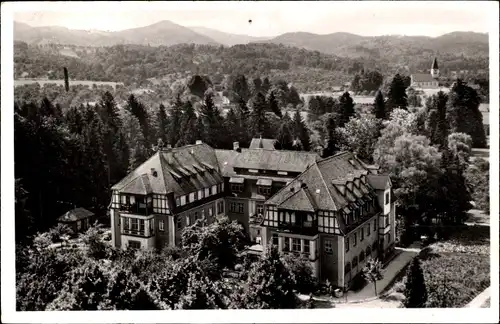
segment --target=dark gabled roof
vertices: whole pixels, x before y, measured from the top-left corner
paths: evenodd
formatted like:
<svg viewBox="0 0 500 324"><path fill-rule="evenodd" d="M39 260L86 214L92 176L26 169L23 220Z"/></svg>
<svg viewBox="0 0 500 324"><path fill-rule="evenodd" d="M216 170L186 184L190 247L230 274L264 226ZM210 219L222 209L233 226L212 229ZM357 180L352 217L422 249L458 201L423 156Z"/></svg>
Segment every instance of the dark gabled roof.
<svg viewBox="0 0 500 324"><path fill-rule="evenodd" d="M123 193L135 194L139 194L146 195L152 193L152 190L151 185L149 181L149 177L145 174L142 174L144 175L138 177L133 180L128 184L120 191Z"/></svg>
<svg viewBox="0 0 500 324"><path fill-rule="evenodd" d="M438 69L438 67L437 58L434 58L432 66L432 69Z"/></svg>
<svg viewBox="0 0 500 324"><path fill-rule="evenodd" d="M251 141L249 148L252 149L259 149L275 150L275 146L276 140L274 139L254 138Z"/></svg>
<svg viewBox="0 0 500 324"><path fill-rule="evenodd" d="M291 172L302 172L316 161L320 159L319 154L301 151L272 150L260 149L242 149L240 153L233 159L233 167L237 168L267 170Z"/></svg>
<svg viewBox="0 0 500 324"><path fill-rule="evenodd" d="M316 208L315 208L313 200L309 193L307 188L299 188L301 189L294 192L278 206L282 209L295 210L311 212L315 212Z"/></svg>
<svg viewBox="0 0 500 324"><path fill-rule="evenodd" d="M202 144L190 145L165 151L159 151L123 179L117 184L112 187L112 189L126 192L132 194L141 194L150 193L165 194L173 192L175 196L182 196L194 191L209 187L222 182L223 178L219 171L218 162L214 149L203 143Z"/></svg>
<svg viewBox="0 0 500 324"><path fill-rule="evenodd" d="M59 223L60 222L73 222L79 220L85 219L94 215L94 213L86 209L82 208L79 207L69 211L64 214L58 218Z"/></svg>
<svg viewBox="0 0 500 324"><path fill-rule="evenodd" d="M329 210L336 211L341 210L345 207L360 200L361 197L373 197L373 189L368 182L363 184L360 180L360 189L353 185L351 190L347 186L342 184L354 179L367 175L367 170L359 159L349 152L342 152L333 156L317 162L312 165L287 185L270 198L266 203L279 206L293 194L303 183L307 185L307 190L310 195L311 202L318 210ZM293 193L289 188L297 188Z"/></svg>
<svg viewBox="0 0 500 324"><path fill-rule="evenodd" d="M412 82L431 82L436 81L432 76L431 74L422 73L418 73L416 74L412 74L411 76Z"/></svg>

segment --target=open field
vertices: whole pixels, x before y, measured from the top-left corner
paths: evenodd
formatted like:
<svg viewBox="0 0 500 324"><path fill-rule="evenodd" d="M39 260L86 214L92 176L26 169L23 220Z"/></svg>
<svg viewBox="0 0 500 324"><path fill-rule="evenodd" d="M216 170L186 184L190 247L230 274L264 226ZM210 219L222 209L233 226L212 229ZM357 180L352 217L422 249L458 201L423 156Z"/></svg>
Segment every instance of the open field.
<svg viewBox="0 0 500 324"><path fill-rule="evenodd" d="M46 84L51 84L64 85L64 80L48 80L28 79L24 79L22 80L14 80L14 86L20 86L24 85L37 83L43 86ZM117 85L123 86L124 84L120 82L111 82L99 81L77 80L70 80L70 85L85 85L90 87L95 84L96 85L107 85L112 87L116 89Z"/></svg>

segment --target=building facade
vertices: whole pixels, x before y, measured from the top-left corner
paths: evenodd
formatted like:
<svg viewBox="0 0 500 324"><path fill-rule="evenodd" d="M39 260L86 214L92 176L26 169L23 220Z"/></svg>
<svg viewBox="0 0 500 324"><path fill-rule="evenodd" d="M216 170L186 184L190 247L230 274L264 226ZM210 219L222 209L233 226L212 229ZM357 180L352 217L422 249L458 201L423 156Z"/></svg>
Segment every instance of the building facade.
<svg viewBox="0 0 500 324"><path fill-rule="evenodd" d="M431 67L430 74L420 73L415 74L411 74L410 79L411 77L411 87L415 88L428 89L434 89L439 88L439 76L440 74L437 59L435 57Z"/></svg>
<svg viewBox="0 0 500 324"><path fill-rule="evenodd" d="M255 251L264 251L266 245L274 243L284 253L293 253L310 261L316 277L322 281L327 280L340 287L348 285L361 270L368 257L380 257L392 249L395 235L395 206L392 200L391 183L388 176L377 174L377 169L365 164L350 153L341 153L323 160L315 153L257 148L241 149L238 143L234 143L233 150L218 150L197 140L197 144L176 148L160 149L150 158L113 187L110 208L113 246L121 248L157 248L180 245L182 229L200 219L210 224L219 216L224 215L241 224L253 242Z"/></svg>
<svg viewBox="0 0 500 324"><path fill-rule="evenodd" d="M349 286L353 279L361 272L366 260L370 257L382 259L394 248L395 226L395 205L392 196L389 176L377 174L377 169L366 165L352 154L345 152L315 163L266 202L266 215L263 223L265 237L262 241L264 245L271 243L277 245L279 250L284 253L291 253L310 262L314 275L323 282L328 279L332 284L338 287Z"/></svg>

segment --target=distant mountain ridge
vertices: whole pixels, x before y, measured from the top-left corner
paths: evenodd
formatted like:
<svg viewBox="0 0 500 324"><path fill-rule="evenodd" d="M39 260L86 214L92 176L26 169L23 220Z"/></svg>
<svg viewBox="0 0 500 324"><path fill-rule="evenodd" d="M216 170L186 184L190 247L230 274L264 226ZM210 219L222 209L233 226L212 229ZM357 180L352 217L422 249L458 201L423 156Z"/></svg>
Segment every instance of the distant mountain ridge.
<svg viewBox="0 0 500 324"><path fill-rule="evenodd" d="M442 35L438 37L420 36L401 36L397 35L381 36L362 36L349 33L341 32L322 35L304 32L295 32L293 33L286 33L266 41L266 42L308 49L341 56L349 56L353 57L366 56L384 57L390 52L392 55L395 50L407 53L425 50L436 53L447 53L451 54L462 50L467 55L488 55L488 34L471 32L454 32Z"/></svg>
<svg viewBox="0 0 500 324"><path fill-rule="evenodd" d="M488 41L488 34L472 32L453 32L438 37L418 36L400 36L396 35L380 36L364 36L343 32L339 32L321 35L307 32L292 32L273 37L256 37L245 35L227 33L204 27L185 27L166 20L151 25L114 32L98 31L73 30L63 27L54 26L46 27L32 27L26 24L14 22L14 39L33 44L53 43L86 46L107 46L119 44L129 44L159 46L164 45L168 46L185 43L232 46L237 44L260 43L270 43L296 47L346 57L360 57L383 58L388 56L409 55L422 52L448 54L461 53L465 56L488 56L489 52Z"/></svg>
<svg viewBox="0 0 500 324"><path fill-rule="evenodd" d="M63 27L54 26L40 27L32 27L24 23L14 22L14 40L22 41L32 44L43 44L48 43L63 44L85 46L108 46L120 44L146 45L157 46L164 45L168 46L183 43L188 43L214 45L219 45L214 40L204 35L202 35L188 28L169 21L161 21L152 25L113 32L101 31L74 30Z"/></svg>
<svg viewBox="0 0 500 324"><path fill-rule="evenodd" d="M188 27L192 30L198 33L206 36L214 40L219 43L227 46L231 46L239 44L247 44L253 42L259 42L269 40L274 37L258 37L240 34L234 34L222 32L218 30L213 29L200 26L196 26L194 27Z"/></svg>

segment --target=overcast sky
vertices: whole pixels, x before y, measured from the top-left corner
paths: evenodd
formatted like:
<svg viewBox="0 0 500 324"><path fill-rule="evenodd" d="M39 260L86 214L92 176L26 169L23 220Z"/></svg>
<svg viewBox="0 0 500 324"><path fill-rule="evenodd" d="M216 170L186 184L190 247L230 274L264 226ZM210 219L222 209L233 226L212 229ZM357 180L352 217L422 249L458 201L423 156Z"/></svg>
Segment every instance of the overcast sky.
<svg viewBox="0 0 500 324"><path fill-rule="evenodd" d="M16 9L14 20L34 26L58 25L74 29L92 29L113 31L149 25L165 19L184 26L202 26L226 32L256 36L273 36L288 32L302 31L323 34L338 32L348 32L366 36L395 34L437 36L454 31L464 31L487 32L491 21L489 17L491 5L498 5L493 2L488 3L475 1L411 2L380 2L376 1L348 2L219 2L135 3L128 2L106 3L48 3L43 4L25 3L24 7Z"/></svg>

